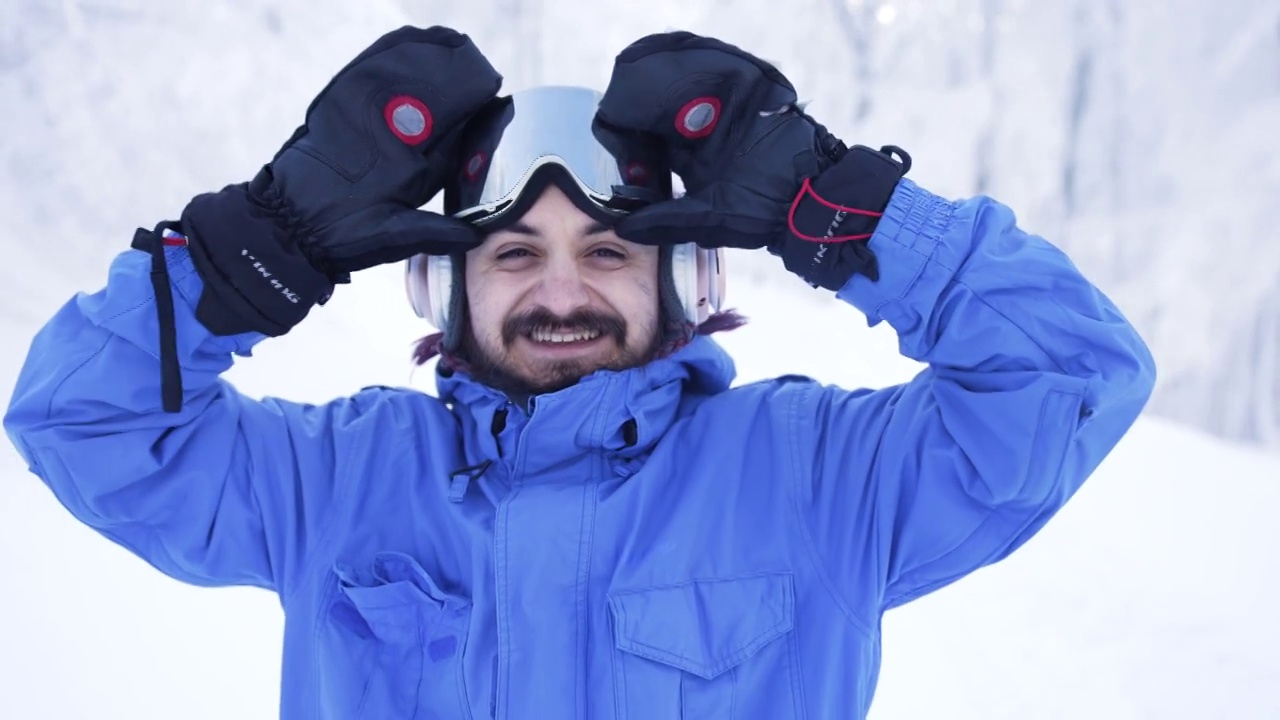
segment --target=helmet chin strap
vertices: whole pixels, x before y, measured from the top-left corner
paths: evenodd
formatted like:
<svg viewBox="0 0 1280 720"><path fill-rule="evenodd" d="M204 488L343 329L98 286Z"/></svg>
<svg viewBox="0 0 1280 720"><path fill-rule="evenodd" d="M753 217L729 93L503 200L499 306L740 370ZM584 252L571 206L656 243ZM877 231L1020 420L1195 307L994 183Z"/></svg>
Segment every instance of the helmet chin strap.
<svg viewBox="0 0 1280 720"><path fill-rule="evenodd" d="M460 253L450 256L450 275L447 320L443 325L444 335L442 347L446 352L456 352L461 345L465 329L469 324L469 319L465 294L465 278L466 258L465 254Z"/></svg>
<svg viewBox="0 0 1280 720"><path fill-rule="evenodd" d="M677 258L677 255L683 255L685 249L665 244L659 248L659 321L664 333L671 333L673 328L680 328L689 324L689 316L687 306L678 283L687 279L677 277L678 271L686 270L684 257Z"/></svg>

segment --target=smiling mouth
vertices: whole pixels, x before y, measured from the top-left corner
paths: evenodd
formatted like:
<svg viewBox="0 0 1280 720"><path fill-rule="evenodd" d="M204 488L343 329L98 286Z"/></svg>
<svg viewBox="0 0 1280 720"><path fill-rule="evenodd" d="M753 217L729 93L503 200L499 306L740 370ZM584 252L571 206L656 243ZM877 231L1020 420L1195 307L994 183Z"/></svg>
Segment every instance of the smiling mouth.
<svg viewBox="0 0 1280 720"><path fill-rule="evenodd" d="M600 338L601 333L597 330L564 331L540 328L529 333L528 338L537 343L548 344L569 344L587 342Z"/></svg>

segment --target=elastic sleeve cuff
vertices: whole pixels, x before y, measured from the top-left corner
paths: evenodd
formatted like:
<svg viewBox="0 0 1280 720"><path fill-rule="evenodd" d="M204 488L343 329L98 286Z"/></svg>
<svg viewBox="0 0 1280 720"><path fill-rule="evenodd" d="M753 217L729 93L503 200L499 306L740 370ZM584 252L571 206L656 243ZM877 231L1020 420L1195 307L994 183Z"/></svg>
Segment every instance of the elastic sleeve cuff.
<svg viewBox="0 0 1280 720"><path fill-rule="evenodd" d="M887 320L901 333L911 331L912 319L920 313L909 312L909 307L920 293L921 279L934 275L944 276L948 282L960 263L966 248L949 248L942 241L953 222L958 204L933 194L905 178L898 184L868 244L876 256L880 277L876 282L856 273L837 293L837 297L862 311L872 326ZM942 289L934 282L927 282L930 297Z"/></svg>

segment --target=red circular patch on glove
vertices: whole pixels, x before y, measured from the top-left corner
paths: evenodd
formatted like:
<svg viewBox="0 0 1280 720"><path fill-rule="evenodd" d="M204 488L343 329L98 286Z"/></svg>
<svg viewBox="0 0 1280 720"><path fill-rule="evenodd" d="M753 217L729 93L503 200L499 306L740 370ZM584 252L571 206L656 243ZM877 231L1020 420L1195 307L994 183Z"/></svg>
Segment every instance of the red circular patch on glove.
<svg viewBox="0 0 1280 720"><path fill-rule="evenodd" d="M481 173L484 168L487 161L487 157L483 151L476 151L470 158L463 168L464 177L470 182L474 182L480 177Z"/></svg>
<svg viewBox="0 0 1280 720"><path fill-rule="evenodd" d="M402 95L390 98L384 109L384 118L390 130L402 141L410 145L415 145L424 141L430 136L433 126L433 118L428 108L419 100L410 96Z"/></svg>
<svg viewBox="0 0 1280 720"><path fill-rule="evenodd" d="M649 175L648 170L645 165L639 162L633 162L626 165L624 169L624 179L628 184L643 185L647 183Z"/></svg>
<svg viewBox="0 0 1280 720"><path fill-rule="evenodd" d="M704 137L710 134L718 123L721 111L721 103L719 99L711 96L703 96L689 101L680 109L675 119L675 127L682 136L692 139Z"/></svg>

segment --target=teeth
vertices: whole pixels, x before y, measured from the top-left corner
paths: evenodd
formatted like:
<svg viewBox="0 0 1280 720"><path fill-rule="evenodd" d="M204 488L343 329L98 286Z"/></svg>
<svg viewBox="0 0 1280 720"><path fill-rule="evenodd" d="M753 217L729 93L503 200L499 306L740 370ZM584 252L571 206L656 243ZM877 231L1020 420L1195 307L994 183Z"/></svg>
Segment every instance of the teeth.
<svg viewBox="0 0 1280 720"><path fill-rule="evenodd" d="M593 331L581 331L574 333L555 332L547 329L538 329L531 333L532 339L537 342L552 343L564 343L591 340L597 337L600 333Z"/></svg>

